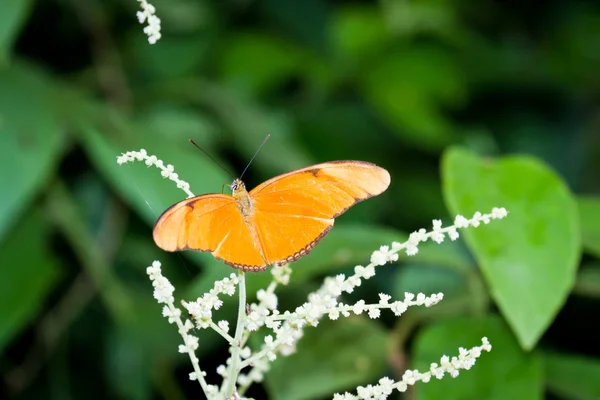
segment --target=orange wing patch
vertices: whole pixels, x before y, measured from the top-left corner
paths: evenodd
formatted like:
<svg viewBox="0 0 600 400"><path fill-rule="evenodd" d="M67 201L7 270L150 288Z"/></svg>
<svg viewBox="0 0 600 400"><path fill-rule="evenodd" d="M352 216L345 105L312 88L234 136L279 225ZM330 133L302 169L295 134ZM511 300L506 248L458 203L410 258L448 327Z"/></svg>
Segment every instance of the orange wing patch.
<svg viewBox="0 0 600 400"><path fill-rule="evenodd" d="M288 173L267 181L250 192L255 208L255 213L253 222L265 257L269 264L281 265L291 262L308 253L328 232L333 227L334 219L356 203L383 192L389 186L390 177L387 171L373 164L359 161L338 161L317 165Z"/></svg>
<svg viewBox="0 0 600 400"><path fill-rule="evenodd" d="M212 194L195 197L181 201L165 211L159 218L155 226L153 234L154 240L158 247L170 252L189 249L206 252L211 252L214 257L222 260L228 265L245 270L261 270L266 268L266 264L260 252L257 248L249 229L246 225L233 197L219 194Z"/></svg>

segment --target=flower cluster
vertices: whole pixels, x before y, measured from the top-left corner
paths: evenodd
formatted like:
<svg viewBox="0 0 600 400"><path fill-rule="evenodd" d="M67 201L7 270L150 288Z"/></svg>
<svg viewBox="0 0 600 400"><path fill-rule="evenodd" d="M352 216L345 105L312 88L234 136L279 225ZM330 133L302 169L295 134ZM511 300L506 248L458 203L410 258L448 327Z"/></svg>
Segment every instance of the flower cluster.
<svg viewBox="0 0 600 400"><path fill-rule="evenodd" d="M147 26L144 28L144 32L148 37L148 42L151 44L155 44L161 37L161 20L155 14L156 10L154 6L145 0L138 0L143 11L137 11L137 18L141 24L147 22Z"/></svg>
<svg viewBox="0 0 600 400"><path fill-rule="evenodd" d="M403 375L401 381L395 382L389 378L385 377L379 380L378 385L369 385L365 387L357 387L357 396L347 392L343 394L335 394L333 398L335 400L381 399L391 395L394 389L400 392L405 392L409 386L413 385L419 381L426 383L430 381L433 376L437 379L442 379L447 372L454 378L458 376L461 369L468 370L475 364L476 359L480 356L482 351L491 351L491 345L486 337L483 337L481 345L468 350L463 348L459 348L459 355L451 358L447 356L442 357L439 364L435 363L431 363L429 371L422 373L417 370L407 370Z"/></svg>
<svg viewBox="0 0 600 400"><path fill-rule="evenodd" d="M233 296L239 283L239 279L233 272L230 276L215 282L214 287L207 293L200 297L196 301L190 302L182 301L182 304L186 309L195 323L196 328L201 329L212 328L227 340L230 344L234 344L234 339L228 334L229 328L229 322L225 320L218 321L215 325L212 318L213 310L217 310L222 306L223 302L218 296L221 294L226 294L229 296Z"/></svg>
<svg viewBox="0 0 600 400"><path fill-rule="evenodd" d="M144 161L148 167L153 166L161 169L161 174L163 178L167 178L176 183L177 187L185 192L189 198L195 196L190 190L190 186L188 182L179 179L178 174L174 172L174 165L169 164L165 167L164 163L154 155L148 155L146 149L142 149L138 151L129 151L117 157L117 163L120 165L131 162L138 161Z"/></svg>
<svg viewBox="0 0 600 400"><path fill-rule="evenodd" d="M257 302L247 305L244 273L233 274L215 283L212 289L194 301L181 301L191 318L181 321L181 310L174 306L174 286L162 275L160 262L154 261L147 271L154 288L154 296L160 304L164 304L163 315L171 323L176 323L184 343L178 347L180 352L188 354L194 368L189 378L198 381L208 399L238 398L243 400L243 395L251 384L262 381L272 362L279 355L285 356L293 353L306 327L316 327L323 317L333 320L354 315L366 314L371 319L379 318L383 310L389 310L399 317L411 306L432 306L443 300L443 293L429 295L405 293L403 300L393 300L389 294L380 293L378 303L368 304L362 299L352 304L344 304L339 298L345 293L351 293L365 281L376 275L376 267L398 260L399 251L404 251L408 256L417 254L419 244L430 239L440 244L447 235L452 240L459 238L458 229L488 224L491 220L504 218L508 212L503 208L494 208L489 214L475 213L471 219L458 215L451 226L442 227L442 221L433 220L433 229L429 232L424 229L412 233L406 242L382 246L371 254L369 265L355 267L350 277L343 274L326 278L319 289L308 295L307 301L292 311L280 312L276 290L279 285L288 285L292 270L288 265L271 269L273 279L266 289L256 292ZM357 388L357 394L337 394L333 397L338 400L363 399L384 399L395 390L402 392L418 381L427 382L433 377L440 379L447 373L454 377L458 376L460 369L470 369L483 351L491 351L491 345L484 337L481 345L468 350L460 348L458 356L450 358L444 355L439 364L433 363L428 371L422 373L416 370L408 370L397 383L386 377L379 380L378 384ZM216 371L223 379L221 386L209 385L195 355L195 351L198 347L198 337L189 333L193 328L202 329L212 328L230 344L231 356ZM189 184L179 179L172 165L166 165L155 156L149 156L144 149L125 153L116 158L119 165L135 161L143 161L149 166L153 165L160 169L162 176L176 182L178 187L192 197ZM238 317L234 336L229 335L229 322L224 320L214 322L212 314L222 306L221 295L233 296L237 291L239 295ZM247 345L250 335L261 328L270 330L260 348L254 352Z"/></svg>
<svg viewBox="0 0 600 400"><path fill-rule="evenodd" d="M502 208L493 208L489 214L483 214L477 211L470 220L461 215L457 215L454 221L454 225L443 228L441 220L433 220L433 231L427 232L424 228L414 232L409 236L409 240L403 244L394 242L391 249L383 245L379 252L372 253L371 262L377 265L383 265L388 262L397 260L397 252L403 248L408 256L412 256L418 254L418 243L425 242L430 239L439 244L443 242L447 233L452 242L459 238L459 234L457 230L461 228L478 227L481 223L488 224L494 219L502 219L508 215L507 209Z"/></svg>
<svg viewBox="0 0 600 400"><path fill-rule="evenodd" d="M175 289L168 279L162 275L161 264L159 261L154 261L146 270L154 288L154 296L157 300L159 304L166 304L163 308L163 316L167 318L169 323L174 323L178 326L179 332L184 342L183 345L179 345L179 352L188 354L192 363L194 370L190 375L190 378L197 379L205 393L209 393L214 392L214 388L207 384L204 378L205 373L201 371L195 351L198 347L198 338L187 333L194 327L190 320L186 320L185 323L181 320L181 310L174 306L174 293Z"/></svg>

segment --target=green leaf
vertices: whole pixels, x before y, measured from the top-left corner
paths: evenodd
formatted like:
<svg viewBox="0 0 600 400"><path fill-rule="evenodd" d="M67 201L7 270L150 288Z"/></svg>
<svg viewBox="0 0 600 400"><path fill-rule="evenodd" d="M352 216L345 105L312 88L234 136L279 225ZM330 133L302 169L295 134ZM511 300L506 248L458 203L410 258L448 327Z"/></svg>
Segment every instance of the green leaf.
<svg viewBox="0 0 600 400"><path fill-rule="evenodd" d="M364 77L362 84L366 97L372 106L399 137L410 143L426 149L440 149L456 140L456 137L449 122L441 111L444 106L454 106L462 100L464 90L462 75L449 55L442 51L434 48L421 47L413 49L398 50L390 53L368 70Z"/></svg>
<svg viewBox="0 0 600 400"><path fill-rule="evenodd" d="M419 251L417 255L408 258L409 262L416 264L422 263L442 266L463 273L468 273L475 265L474 261L463 244L458 241L452 241L447 239L439 244L432 241L428 241L419 245Z"/></svg>
<svg viewBox="0 0 600 400"><path fill-rule="evenodd" d="M24 328L36 315L43 305L44 301L59 277L59 268L56 262L47 249L47 228L42 217L42 213L37 209L33 209L28 214L26 218L18 223L7 239L0 248L0 308L0 352L20 330Z"/></svg>
<svg viewBox="0 0 600 400"><path fill-rule="evenodd" d="M465 277L460 275L454 271L444 268L421 265L410 264L402 266L395 278L394 291L395 297L403 298L405 292L414 293L424 293L428 295L434 293L443 293L445 299L450 296L457 295L465 292L466 284Z"/></svg>
<svg viewBox="0 0 600 400"><path fill-rule="evenodd" d="M374 321L359 317L354 317L339 321L324 321L317 327L307 328L303 337L299 342L295 353L287 357L279 356L266 375L265 383L271 399L298 400L320 398L327 395L331 396L336 391L352 390L356 386L372 383L383 376L386 363L387 352L385 331Z"/></svg>
<svg viewBox="0 0 600 400"><path fill-rule="evenodd" d="M0 170L5 171L0 176L0 186L3 190L0 200L0 240L6 233L10 226L29 205L36 194L51 176L63 150L63 133L56 114L53 88L47 77L23 64L19 64L10 69L0 71L0 108L2 115L0 125L0 136L2 140L0 147Z"/></svg>
<svg viewBox="0 0 600 400"><path fill-rule="evenodd" d="M136 120L140 125L149 127L164 140L189 146L188 141L191 138L210 154L216 154L215 146L221 131L214 121L207 116L202 114L197 110L182 106L178 104L164 103L154 103L144 111Z"/></svg>
<svg viewBox="0 0 600 400"><path fill-rule="evenodd" d="M148 45L147 38L143 33L141 25L137 25L132 33L126 40L126 51L122 52L125 62L132 71L131 76L131 82L146 85L150 82L165 82L194 73L210 60L209 53L209 43L204 32L178 36L164 34L156 45ZM172 5L173 1L168 3Z"/></svg>
<svg viewBox="0 0 600 400"><path fill-rule="evenodd" d="M464 39L463 24L459 19L459 12L460 8L450 3L436 2L400 2L392 0L383 0L381 3L381 12L385 19L388 30L397 36L410 37L419 37L418 35L434 36L439 40L449 41L450 43L455 45L463 43Z"/></svg>
<svg viewBox="0 0 600 400"><path fill-rule="evenodd" d="M330 33L332 45L335 50L341 57L347 61L353 60L357 61L376 54L387 44L392 37L388 31L381 13L377 7L371 6L362 6L353 5L338 7L330 25Z"/></svg>
<svg viewBox="0 0 600 400"><path fill-rule="evenodd" d="M447 375L441 380L433 378L428 384L418 383L415 387L416 397L419 400L438 399L483 400L523 399L534 400L543 398L543 388L542 367L537 355L522 351L508 328L500 318L488 316L483 318L462 318L444 321L427 327L420 332L416 338L413 350L413 364L410 368L415 368L422 372L429 370L431 362L440 363L440 358L444 355L451 357L459 355L459 347L468 348L481 344L481 339L486 336L493 347L490 353L484 351L470 370L461 370L456 380Z"/></svg>
<svg viewBox="0 0 600 400"><path fill-rule="evenodd" d="M414 314L424 317L426 316L437 319L441 316L464 315L480 309L481 302L487 301L487 296L481 298L478 290L484 286L482 279L474 270L474 262L460 242L447 240L440 244L430 241L423 243L419 246L419 253L415 256L401 256L401 260L406 261L398 270L393 279L391 295L396 298L403 298L405 292L431 294L440 292L444 294L444 301L436 307L413 309Z"/></svg>
<svg viewBox="0 0 600 400"><path fill-rule="evenodd" d="M582 242L584 250L600 258L600 197L578 197L578 202L582 235Z"/></svg>
<svg viewBox="0 0 600 400"><path fill-rule="evenodd" d="M292 37L300 42L318 50L324 51L326 40L326 28L328 24L329 10L329 3L323 0L288 0L284 2L277 0L265 0L258 3L261 7L263 13L279 27L278 31L283 33L282 36Z"/></svg>
<svg viewBox="0 0 600 400"><path fill-rule="evenodd" d="M4 0L0 2L0 67L4 67L8 63L13 44L19 32L21 27L24 23L31 8L31 0Z"/></svg>
<svg viewBox="0 0 600 400"><path fill-rule="evenodd" d="M272 35L253 33L244 33L233 36L224 46L221 62L219 64L223 78L227 81L243 87L252 93L262 94L276 87L291 76L301 71L306 61L306 54L293 44L286 42L280 38Z"/></svg>
<svg viewBox="0 0 600 400"><path fill-rule="evenodd" d="M442 168L444 196L449 209L454 213L469 216L478 211L483 213L490 212L493 207L504 207L510 212L506 219L482 226L464 230L465 239L478 261L494 299L524 348L532 349L562 306L573 286L580 254L581 241L577 205L567 186L552 170L535 158L522 156L506 157L497 161L483 159L465 150L454 148L444 154Z"/></svg>
<svg viewBox="0 0 600 400"><path fill-rule="evenodd" d="M544 366L546 384L550 392L565 399L576 400L597 400L600 396L600 364L600 360L592 358L566 354L554 353L544 353L542 358Z"/></svg>
<svg viewBox="0 0 600 400"><path fill-rule="evenodd" d="M213 106L222 122L233 134L232 144L249 160L255 154L258 147L268 134L272 135L258 157L253 161L252 168L258 168L271 172L283 173L295 169L304 167L312 163L310 156L303 150L293 135L292 121L288 114L282 111L267 110L261 106L243 91L231 89L224 90L212 88L216 92L208 94L205 100ZM247 188L257 186L259 182L252 184L246 182Z"/></svg>

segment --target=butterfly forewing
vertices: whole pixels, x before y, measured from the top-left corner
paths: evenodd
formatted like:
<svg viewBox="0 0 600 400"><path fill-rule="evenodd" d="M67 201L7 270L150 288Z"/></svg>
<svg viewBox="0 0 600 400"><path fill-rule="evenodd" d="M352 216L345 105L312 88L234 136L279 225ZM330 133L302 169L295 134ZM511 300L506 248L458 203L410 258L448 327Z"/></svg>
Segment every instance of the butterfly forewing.
<svg viewBox="0 0 600 400"><path fill-rule="evenodd" d="M265 257L269 263L282 264L293 261L309 252L331 228L334 222L333 218L339 215L357 202L380 193L388 187L390 180L389 174L383 169L369 163L356 161L340 161L322 164L288 173L272 179L259 186L250 192L255 209L254 224Z"/></svg>
<svg viewBox="0 0 600 400"><path fill-rule="evenodd" d="M163 213L156 223L153 234L155 242L159 247L166 251L193 250L211 252L216 258L224 260L229 265L247 270L257 270L266 268L266 264L256 246L250 231L244 222L242 215L233 197L219 194L211 194L184 200L178 203Z"/></svg>

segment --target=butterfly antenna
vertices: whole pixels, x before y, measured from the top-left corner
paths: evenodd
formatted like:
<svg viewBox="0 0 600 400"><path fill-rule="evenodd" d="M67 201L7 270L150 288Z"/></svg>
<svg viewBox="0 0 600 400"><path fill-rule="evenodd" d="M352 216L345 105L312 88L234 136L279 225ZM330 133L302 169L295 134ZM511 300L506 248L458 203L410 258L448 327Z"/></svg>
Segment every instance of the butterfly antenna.
<svg viewBox="0 0 600 400"><path fill-rule="evenodd" d="M253 156L250 160L240 176L240 180L241 179L254 159L270 137L270 134L267 134L261 145L259 146L257 150Z"/></svg>
<svg viewBox="0 0 600 400"><path fill-rule="evenodd" d="M202 148L195 143L193 139L189 139L189 142L192 144L201 151L217 165L233 178L235 178L233 174L232 174L216 160L207 152Z"/></svg>

